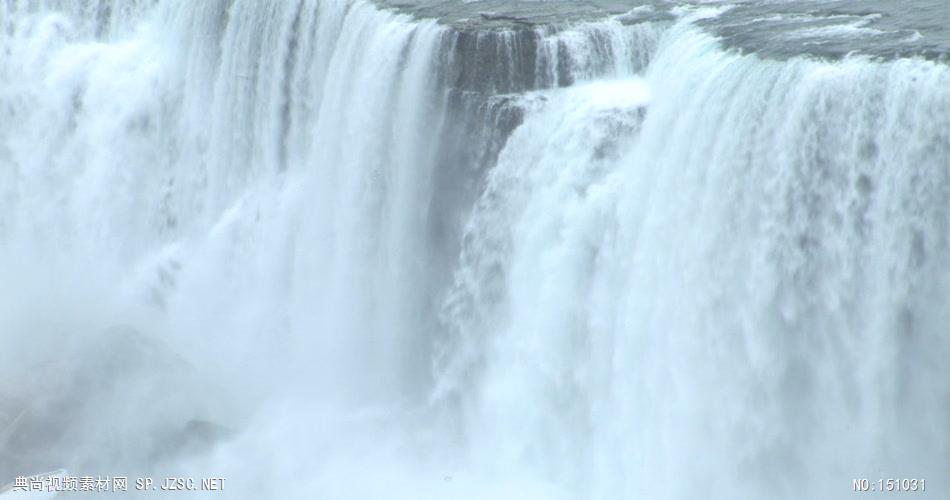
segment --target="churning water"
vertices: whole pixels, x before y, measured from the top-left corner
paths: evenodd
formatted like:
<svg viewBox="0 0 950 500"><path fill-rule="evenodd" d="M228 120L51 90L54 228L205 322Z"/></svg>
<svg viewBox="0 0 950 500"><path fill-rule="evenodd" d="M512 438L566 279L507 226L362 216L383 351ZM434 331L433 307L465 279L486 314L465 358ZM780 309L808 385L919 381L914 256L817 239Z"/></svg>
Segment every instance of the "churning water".
<svg viewBox="0 0 950 500"><path fill-rule="evenodd" d="M496 499L841 498L853 495L853 479L923 478L933 499L950 496L950 65L950 6L943 1L690 2L601 0L586 2L287 0L0 0L0 482L61 467L78 476L227 477L226 488L207 497L245 499L491 498ZM181 498L182 492L135 492L130 498Z"/></svg>

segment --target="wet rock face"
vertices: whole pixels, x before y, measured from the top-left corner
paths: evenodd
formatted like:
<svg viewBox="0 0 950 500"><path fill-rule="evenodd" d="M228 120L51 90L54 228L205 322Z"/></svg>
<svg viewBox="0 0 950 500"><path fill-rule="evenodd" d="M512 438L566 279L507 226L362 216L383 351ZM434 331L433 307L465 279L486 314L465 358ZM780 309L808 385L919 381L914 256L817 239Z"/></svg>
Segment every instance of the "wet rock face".
<svg viewBox="0 0 950 500"><path fill-rule="evenodd" d="M191 367L165 345L130 328L121 326L54 349L45 349L46 355L30 354L28 377L2 379L8 382L0 387L0 484L5 484L16 477L61 468L90 474L99 471L114 474L121 468L145 468L191 454L202 453L230 435L226 428L208 419L213 410L213 392L202 383Z"/></svg>

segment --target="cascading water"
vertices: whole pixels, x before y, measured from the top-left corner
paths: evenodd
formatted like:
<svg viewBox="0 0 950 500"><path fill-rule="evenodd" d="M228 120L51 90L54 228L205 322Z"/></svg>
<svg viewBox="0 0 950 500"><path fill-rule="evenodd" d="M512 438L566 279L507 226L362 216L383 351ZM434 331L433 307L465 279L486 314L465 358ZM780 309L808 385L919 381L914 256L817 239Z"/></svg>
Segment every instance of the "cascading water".
<svg viewBox="0 0 950 500"><path fill-rule="evenodd" d="M591 1L567 2L292 0L0 0L0 482L61 467L76 475L146 477L227 477L225 498L835 498L853 495L853 479L926 479L924 497L945 498L950 458L950 311L944 298L950 290L950 74L945 37L928 19L950 19L940 2L914 0L918 15L896 14L892 4L736 2ZM181 492L131 490L128 498L179 497Z"/></svg>

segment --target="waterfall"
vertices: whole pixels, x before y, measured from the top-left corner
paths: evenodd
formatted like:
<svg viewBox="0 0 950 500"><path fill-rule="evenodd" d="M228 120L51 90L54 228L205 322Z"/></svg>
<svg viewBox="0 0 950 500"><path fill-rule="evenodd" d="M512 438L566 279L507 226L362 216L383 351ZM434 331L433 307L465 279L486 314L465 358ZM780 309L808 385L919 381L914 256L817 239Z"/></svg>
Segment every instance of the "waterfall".
<svg viewBox="0 0 950 500"><path fill-rule="evenodd" d="M227 477L227 498L838 498L852 494L853 479L927 479L927 494L941 498L950 461L950 311L944 299L950 291L950 69L924 34L872 24L885 16L834 10L815 27L794 28L802 53L776 45L756 54L754 26L776 22L767 3L750 7L661 2L515 2L510 14L497 2L375 2L367 0L0 0L0 482L60 468L83 475ZM868 40L868 51L850 50L842 37Z"/></svg>

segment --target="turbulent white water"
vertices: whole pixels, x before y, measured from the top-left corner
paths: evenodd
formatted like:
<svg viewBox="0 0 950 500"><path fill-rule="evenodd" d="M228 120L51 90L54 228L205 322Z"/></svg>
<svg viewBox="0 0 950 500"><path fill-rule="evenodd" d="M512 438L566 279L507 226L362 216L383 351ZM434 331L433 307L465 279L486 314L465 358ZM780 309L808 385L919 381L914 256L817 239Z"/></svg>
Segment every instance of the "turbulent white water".
<svg viewBox="0 0 950 500"><path fill-rule="evenodd" d="M921 59L772 60L725 49L697 23L720 10L676 9L677 20L629 25L612 18L557 27L464 29L387 11L361 0L57 1L0 0L0 481L62 467L76 474L227 476L226 498L838 498L851 495L853 478L922 478L932 498L945 498L950 467L950 288L950 66Z"/></svg>

